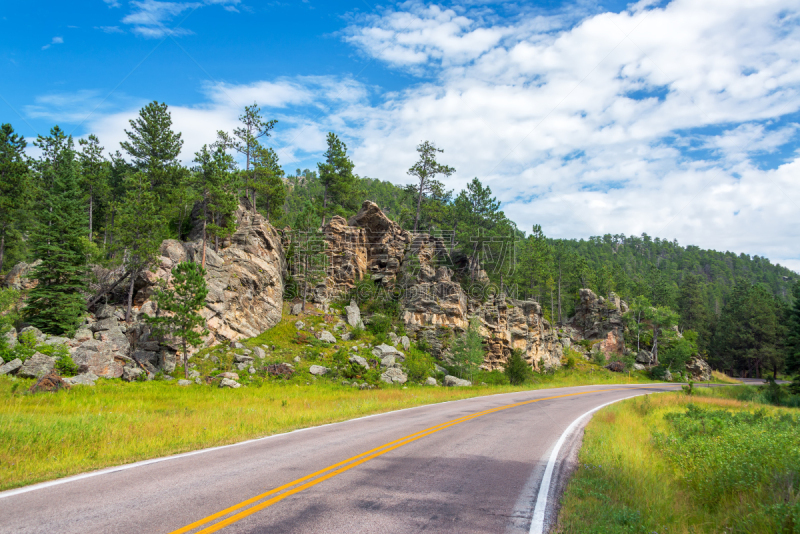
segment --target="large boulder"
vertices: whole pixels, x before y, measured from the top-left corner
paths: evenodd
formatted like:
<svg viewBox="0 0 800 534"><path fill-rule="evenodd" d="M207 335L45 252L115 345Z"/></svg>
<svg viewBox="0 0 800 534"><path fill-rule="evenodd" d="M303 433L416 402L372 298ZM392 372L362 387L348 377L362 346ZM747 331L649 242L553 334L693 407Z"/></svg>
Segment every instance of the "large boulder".
<svg viewBox="0 0 800 534"><path fill-rule="evenodd" d="M636 358L636 362L645 365L650 365L654 363L654 360L652 352L642 349L637 353Z"/></svg>
<svg viewBox="0 0 800 534"><path fill-rule="evenodd" d="M569 329L575 333L576 340L585 339L600 342L593 345L609 359L614 356L622 355L625 349L624 344L624 325L622 317L628 310L628 305L614 293L610 293L607 299L597 295L589 289L579 289L580 298L575 314L568 322Z"/></svg>
<svg viewBox="0 0 800 534"><path fill-rule="evenodd" d="M686 365L686 370L693 381L710 381L712 378L712 369L706 361L698 357L693 357Z"/></svg>
<svg viewBox="0 0 800 534"><path fill-rule="evenodd" d="M381 374L380 379L384 382L390 384L394 383L398 384L402 384L407 382L407 376L401 369L395 368L389 368Z"/></svg>
<svg viewBox="0 0 800 534"><path fill-rule="evenodd" d="M94 386L98 376L90 372L86 372L73 377L63 378L63 381L69 385L79 385Z"/></svg>
<svg viewBox="0 0 800 534"><path fill-rule="evenodd" d="M108 378L118 378L123 376L123 369L126 363L131 360L117 350L118 345L112 342L105 342L97 340L88 340L72 350L72 359L78 367L81 373L91 373L99 377Z"/></svg>
<svg viewBox="0 0 800 534"><path fill-rule="evenodd" d="M40 378L53 371L55 367L56 359L45 355L41 353L36 352L24 362L17 372L17 376L24 378Z"/></svg>
<svg viewBox="0 0 800 534"><path fill-rule="evenodd" d="M18 358L10 361L0 366L0 376L7 374L13 374L21 368L23 364L22 360Z"/></svg>
<svg viewBox="0 0 800 534"><path fill-rule="evenodd" d="M347 321L350 326L354 328L364 328L359 308L355 300L351 300L349 305L345 307L345 309L347 316Z"/></svg>
<svg viewBox="0 0 800 534"><path fill-rule="evenodd" d="M326 374L329 370L329 369L323 366L317 365L314 365L310 366L309 371L312 375L317 376L322 376Z"/></svg>
<svg viewBox="0 0 800 534"><path fill-rule="evenodd" d="M31 264L21 262L12 267L11 269L4 278L3 286L6 287L18 290L26 290L35 287L37 282L29 277L35 267L37 267L41 262L41 260L37 260Z"/></svg>
<svg viewBox="0 0 800 534"><path fill-rule="evenodd" d="M473 384L469 381L450 375L446 375L443 382L445 386L450 387L461 387L470 386Z"/></svg>

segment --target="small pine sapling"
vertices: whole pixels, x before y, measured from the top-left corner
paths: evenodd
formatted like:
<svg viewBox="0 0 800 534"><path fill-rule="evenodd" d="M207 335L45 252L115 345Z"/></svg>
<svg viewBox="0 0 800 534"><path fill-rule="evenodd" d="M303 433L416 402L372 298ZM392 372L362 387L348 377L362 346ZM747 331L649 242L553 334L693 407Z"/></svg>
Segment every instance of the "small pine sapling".
<svg viewBox="0 0 800 534"><path fill-rule="evenodd" d="M154 317L147 317L146 321L151 327L155 335L160 336L170 335L181 340L185 377L188 381L188 344L194 347L202 344L202 337L208 333L205 327L205 320L198 312L204 305L208 291L205 279L205 270L198 264L190 262L181 262L172 271L174 280L172 289L167 287L157 291L155 297L159 313ZM166 312L163 316L160 312Z"/></svg>

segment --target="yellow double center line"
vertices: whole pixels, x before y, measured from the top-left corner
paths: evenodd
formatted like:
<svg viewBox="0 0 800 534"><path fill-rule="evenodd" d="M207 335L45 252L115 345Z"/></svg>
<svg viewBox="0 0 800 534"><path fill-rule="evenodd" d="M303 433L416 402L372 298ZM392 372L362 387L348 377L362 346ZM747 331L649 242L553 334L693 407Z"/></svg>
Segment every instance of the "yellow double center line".
<svg viewBox="0 0 800 534"><path fill-rule="evenodd" d="M627 390L633 388L615 388L566 394L525 401L493 408L460 417L420 431L383 445L347 459L239 503L174 531L169 534L183 534L224 517L238 510L245 509L223 520L198 531L197 534L206 534L216 532L290 496L303 491L335 476L400 447L427 436L458 424L489 414L508 409L542 401L593 393ZM251 507L247 507L271 496L272 497Z"/></svg>

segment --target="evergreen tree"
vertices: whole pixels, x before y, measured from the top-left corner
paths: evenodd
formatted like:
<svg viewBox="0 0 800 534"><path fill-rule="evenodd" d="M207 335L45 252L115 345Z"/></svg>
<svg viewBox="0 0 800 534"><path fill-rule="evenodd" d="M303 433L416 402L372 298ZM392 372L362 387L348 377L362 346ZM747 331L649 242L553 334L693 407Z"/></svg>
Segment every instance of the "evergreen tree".
<svg viewBox="0 0 800 534"><path fill-rule="evenodd" d="M138 275L156 259L161 243L166 236L167 221L157 195L151 188L146 175L141 172L131 172L124 178L125 197L118 207L114 247L121 258L130 279L128 285L126 321L130 322L135 283Z"/></svg>
<svg viewBox="0 0 800 534"><path fill-rule="evenodd" d="M195 181L194 186L202 206L200 215L202 226L202 243L203 249L201 266L205 269L206 249L209 233L216 238L228 236L229 227L225 223L232 224L233 216L237 204L233 186L233 176L232 172L235 166L233 158L220 147L211 152L206 144L195 155L195 161L198 165L195 170Z"/></svg>
<svg viewBox="0 0 800 534"><path fill-rule="evenodd" d="M14 132L11 124L1 124L0 129L0 273L2 273L6 256L6 248L11 242L20 240L20 219L28 194L28 169L24 150L27 144L24 137Z"/></svg>
<svg viewBox="0 0 800 534"><path fill-rule="evenodd" d="M504 369L504 374L508 377L510 384L515 385L522 384L531 377L532 373L531 366L526 362L522 356L522 352L518 349L514 349L509 357Z"/></svg>
<svg viewBox="0 0 800 534"><path fill-rule="evenodd" d="M256 211L255 189L251 185L256 182L254 161L257 153L262 147L259 139L269 137L271 132L278 120L265 121L261 114L261 110L255 102L252 106L246 106L244 114L239 117L242 127L234 129L233 136L223 131L218 131L218 140L215 146L219 146L225 149L232 149L245 156L245 172L244 177L245 197L249 199L253 210Z"/></svg>
<svg viewBox="0 0 800 534"><path fill-rule="evenodd" d="M284 205L286 197L283 179L284 171L279 165L277 153L271 148L260 147L255 151L253 163L254 167L253 180L254 200L261 197L264 205L263 212L269 222L279 216L280 212Z"/></svg>
<svg viewBox="0 0 800 534"><path fill-rule="evenodd" d="M690 274L685 277L681 286L678 301L680 320L679 324L682 330L691 330L698 333L700 341L700 348L704 348L705 344L709 337L709 316L706 304L705 289L705 284L702 277L698 275Z"/></svg>
<svg viewBox="0 0 800 534"><path fill-rule="evenodd" d="M476 319L472 318L466 331L454 339L452 344L451 351L452 360L458 369L459 375L463 378L469 377L471 379L473 373L484 360L485 356L485 350L483 346L483 338L480 333L480 326Z"/></svg>
<svg viewBox="0 0 800 534"><path fill-rule="evenodd" d="M36 228L31 238L31 248L35 257L42 261L34 268L30 276L37 281L37 285L30 290L24 312L28 321L45 332L56 335L71 335L78 326L86 307L83 293L86 289L85 271L87 243L86 236L87 222L80 188L78 184L79 168L72 138L67 136L57 127L53 127L48 138L39 136L34 144L44 152L38 166L41 182L48 185L41 192Z"/></svg>
<svg viewBox="0 0 800 534"><path fill-rule="evenodd" d="M800 281L793 286L793 304L787 315L787 342L786 367L788 372L796 374L800 377Z"/></svg>
<svg viewBox="0 0 800 534"><path fill-rule="evenodd" d="M109 165L103 154L104 147L100 146L98 138L91 133L87 139L79 139L79 145L83 148L80 154L81 176L80 184L88 203L88 240L93 241L95 207L98 199L108 195L108 185Z"/></svg>
<svg viewBox="0 0 800 534"><path fill-rule="evenodd" d="M740 280L736 285L728 301L723 308L713 337L712 352L715 364L727 370L737 369L746 375L760 377L762 368L772 370L774 376L784 365L784 334L782 326L782 308L772 295L762 287Z"/></svg>
<svg viewBox="0 0 800 534"><path fill-rule="evenodd" d="M167 287L157 291L155 296L155 300L158 306L158 314L154 317L145 317L156 336L172 336L181 340L185 377L188 381L188 345L195 347L202 343L202 336L209 334L205 327L205 319L197 312L205 305L205 301L208 291L205 277L206 273L204 269L196 263L188 262L181 262L172 271L172 288Z"/></svg>
<svg viewBox="0 0 800 534"><path fill-rule="evenodd" d="M319 175L323 188L322 223L324 227L328 206L329 197L334 202L340 205L348 205L352 202L350 198L354 183L354 177L352 173L354 165L347 155L347 146L334 133L329 132L327 138L327 150L324 154L325 163L318 163Z"/></svg>
<svg viewBox="0 0 800 534"><path fill-rule="evenodd" d="M425 141L416 148L419 155L419 159L407 172L408 175L415 177L418 182L416 214L414 221L414 232L417 233L423 195L432 191L436 175L441 174L448 178L456 170L448 166L439 164L436 160L436 153L443 153L443 149L437 148L431 141Z"/></svg>

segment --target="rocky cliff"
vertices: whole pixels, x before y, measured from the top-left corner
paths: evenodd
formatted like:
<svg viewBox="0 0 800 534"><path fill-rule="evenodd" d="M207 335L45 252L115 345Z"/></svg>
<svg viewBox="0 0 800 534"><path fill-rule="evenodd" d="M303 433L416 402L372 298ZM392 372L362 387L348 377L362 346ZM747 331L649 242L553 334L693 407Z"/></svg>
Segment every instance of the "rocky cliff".
<svg viewBox="0 0 800 534"><path fill-rule="evenodd" d="M477 319L489 352L482 367L488 369L502 369L513 349L520 349L535 368L561 366L562 348L557 331L544 319L540 306L534 301L518 301L490 295L487 301L482 293L470 298L453 276L453 271L449 266L449 251L442 240L427 234L411 234L389 219L375 203L366 200L359 212L348 221L336 216L323 228L330 267L326 277L327 298L333 298L351 288L368 273L381 289L391 289L401 295L402 317L406 329L413 338L426 341L435 356L446 359L448 339L455 333L464 332L472 318Z"/></svg>

